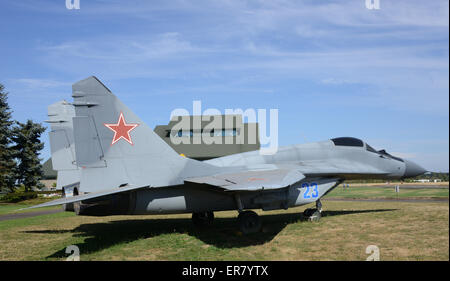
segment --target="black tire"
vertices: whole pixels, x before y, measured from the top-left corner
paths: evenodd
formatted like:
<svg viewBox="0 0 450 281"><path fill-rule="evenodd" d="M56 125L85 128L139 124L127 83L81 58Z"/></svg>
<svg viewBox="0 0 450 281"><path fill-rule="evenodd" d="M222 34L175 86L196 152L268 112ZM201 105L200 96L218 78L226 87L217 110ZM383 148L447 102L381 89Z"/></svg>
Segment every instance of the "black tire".
<svg viewBox="0 0 450 281"><path fill-rule="evenodd" d="M81 215L82 211L82 209L81 202L74 202L73 204L73 208L76 215Z"/></svg>
<svg viewBox="0 0 450 281"><path fill-rule="evenodd" d="M67 204L63 204L62 207L63 211L68 211L68 207Z"/></svg>
<svg viewBox="0 0 450 281"><path fill-rule="evenodd" d="M63 211L75 212L74 207L74 203L69 203L67 204L63 204L62 207ZM62 198L66 198L65 191L64 187L62 190ZM78 193L77 189L74 189L74 196L78 195Z"/></svg>
<svg viewBox="0 0 450 281"><path fill-rule="evenodd" d="M212 212L200 212L196 213L193 213L192 216L193 225L201 227L204 226L208 226L212 224L214 220L214 213Z"/></svg>
<svg viewBox="0 0 450 281"><path fill-rule="evenodd" d="M239 214L238 219L240 231L244 234L249 234L259 232L261 229L262 225L260 217L254 212L252 211L244 211Z"/></svg>
<svg viewBox="0 0 450 281"><path fill-rule="evenodd" d="M319 210L315 209L314 210L314 211L309 218L310 221L313 222L318 222L320 220L321 216L321 214Z"/></svg>
<svg viewBox="0 0 450 281"><path fill-rule="evenodd" d="M304 210L303 215L305 218L309 218L314 212L315 210L316 212L316 209L308 208Z"/></svg>
<svg viewBox="0 0 450 281"><path fill-rule="evenodd" d="M314 208L307 208L303 213L303 215L307 220L312 221L319 221L321 217L321 213L318 209Z"/></svg>
<svg viewBox="0 0 450 281"><path fill-rule="evenodd" d="M62 207L63 211L72 212L74 212L74 203L69 203L67 204L63 204Z"/></svg>
<svg viewBox="0 0 450 281"><path fill-rule="evenodd" d="M84 204L80 201L72 203L73 204L73 208L76 215L86 215L87 212L86 211L88 208L92 206L93 205L88 204Z"/></svg>

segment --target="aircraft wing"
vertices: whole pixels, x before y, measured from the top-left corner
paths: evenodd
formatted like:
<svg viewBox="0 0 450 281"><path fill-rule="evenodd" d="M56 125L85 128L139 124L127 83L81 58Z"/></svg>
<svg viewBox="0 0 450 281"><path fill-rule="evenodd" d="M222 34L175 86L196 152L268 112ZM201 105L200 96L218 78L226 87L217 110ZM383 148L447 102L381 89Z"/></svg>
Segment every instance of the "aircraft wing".
<svg viewBox="0 0 450 281"><path fill-rule="evenodd" d="M223 174L219 174L211 176L188 178L183 181L190 183L205 184L215 186L223 189L227 191L253 191L273 189L278 189L286 187L300 181L306 177L296 169L275 169L271 170L245 171L242 172Z"/></svg>
<svg viewBox="0 0 450 281"><path fill-rule="evenodd" d="M123 192L139 189L143 188L147 188L145 187L133 186L124 186L126 187L117 188L103 191L85 194L76 196L63 198L44 203L30 207L21 209L20 210L30 209L44 207L52 206L71 203L97 198L105 196Z"/></svg>

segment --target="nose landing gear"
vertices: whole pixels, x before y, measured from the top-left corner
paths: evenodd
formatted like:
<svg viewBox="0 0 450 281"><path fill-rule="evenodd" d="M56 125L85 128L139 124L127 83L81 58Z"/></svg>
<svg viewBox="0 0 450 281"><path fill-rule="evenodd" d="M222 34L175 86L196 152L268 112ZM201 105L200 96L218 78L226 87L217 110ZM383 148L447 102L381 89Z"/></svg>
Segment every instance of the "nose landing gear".
<svg viewBox="0 0 450 281"><path fill-rule="evenodd" d="M320 220L321 216L322 209L322 205L320 199L316 201L316 208L310 208L306 209L303 213L303 216L312 222L316 222Z"/></svg>

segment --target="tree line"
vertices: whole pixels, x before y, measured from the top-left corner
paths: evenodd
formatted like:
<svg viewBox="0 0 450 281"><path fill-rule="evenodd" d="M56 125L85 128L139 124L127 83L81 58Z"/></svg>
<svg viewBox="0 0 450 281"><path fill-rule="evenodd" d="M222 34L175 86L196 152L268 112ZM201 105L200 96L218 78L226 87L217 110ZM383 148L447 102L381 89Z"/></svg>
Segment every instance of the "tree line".
<svg viewBox="0 0 450 281"><path fill-rule="evenodd" d="M19 187L23 187L25 192L29 191L33 188L42 188L43 184L40 181L43 175L41 160L38 153L43 149L44 145L40 140L41 135L45 132L46 128L39 123L35 123L30 119L23 123L17 121L12 119L12 111L8 104L8 95L3 84L0 84L0 192L15 192Z"/></svg>

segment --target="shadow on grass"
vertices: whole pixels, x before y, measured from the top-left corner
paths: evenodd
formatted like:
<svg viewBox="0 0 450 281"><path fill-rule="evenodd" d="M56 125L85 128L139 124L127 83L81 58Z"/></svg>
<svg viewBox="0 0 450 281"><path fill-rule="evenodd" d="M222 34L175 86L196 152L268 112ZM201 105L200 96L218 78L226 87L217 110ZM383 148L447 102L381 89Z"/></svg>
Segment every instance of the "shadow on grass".
<svg viewBox="0 0 450 281"><path fill-rule="evenodd" d="M270 241L282 230L289 224L307 220L302 214L294 213L284 214L265 215L261 216L263 227L262 231L258 233L247 235L241 235L238 230L237 222L235 218L216 218L212 226L200 228L193 226L190 219L159 219L119 220L102 223L82 224L72 230L48 230L26 231L26 233L54 234L67 233L73 233L73 237L87 237L82 244L77 244L81 253L89 254L94 253L118 244L130 242L141 239L156 237L161 235L173 233L182 233L193 236L207 244L220 248L230 248L243 247L255 245L260 245ZM397 209L378 209L376 210L323 211L321 216L325 217L350 214L394 211ZM67 257L64 248L47 257L48 258L62 258Z"/></svg>

